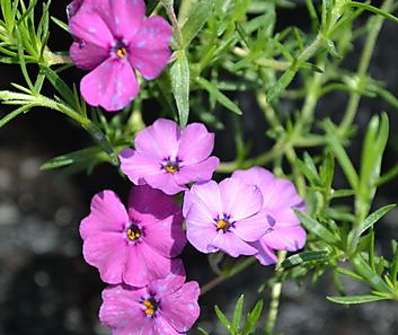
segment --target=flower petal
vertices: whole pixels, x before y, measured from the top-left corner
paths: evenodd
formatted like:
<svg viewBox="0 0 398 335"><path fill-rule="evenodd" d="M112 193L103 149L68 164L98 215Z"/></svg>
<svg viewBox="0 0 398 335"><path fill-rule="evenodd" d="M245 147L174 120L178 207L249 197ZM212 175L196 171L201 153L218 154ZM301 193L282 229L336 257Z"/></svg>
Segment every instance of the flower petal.
<svg viewBox="0 0 398 335"><path fill-rule="evenodd" d="M122 234L114 233L98 233L97 235L88 237L83 244L83 256L87 263L97 268L98 268L102 281L111 284L119 284L122 280L122 276L125 266L127 254L127 249L126 242Z"/></svg>
<svg viewBox="0 0 398 335"><path fill-rule="evenodd" d="M161 316L160 316L156 318L155 322L154 331L153 335L182 335L174 329L168 322L166 319Z"/></svg>
<svg viewBox="0 0 398 335"><path fill-rule="evenodd" d="M161 309L160 313L174 329L181 333L187 332L193 325L200 315L200 308L198 304L198 300L200 293L200 289L197 282L190 282L183 285L183 287L169 295L162 297Z"/></svg>
<svg viewBox="0 0 398 335"><path fill-rule="evenodd" d="M214 133L209 133L204 125L200 123L192 123L187 126L182 132L179 145L179 157L185 164L189 165L200 162L208 158L213 150L214 146Z"/></svg>
<svg viewBox="0 0 398 335"><path fill-rule="evenodd" d="M201 252L206 253L210 253L218 251L218 247L214 246L212 243L217 236L217 232L215 228L196 225L189 221L187 221L187 239L195 248Z"/></svg>
<svg viewBox="0 0 398 335"><path fill-rule="evenodd" d="M110 17L109 23L115 36L122 36L126 41L130 41L137 33L143 23L145 16L145 4L144 0L119 0L115 1L111 0L108 0L112 12L110 12L111 16Z"/></svg>
<svg viewBox="0 0 398 335"><path fill-rule="evenodd" d="M271 248L275 250L279 250L296 251L300 249L304 246L306 239L306 233L304 229L300 226L291 226L289 227L276 227L274 231L266 234L261 238L261 242L264 243Z"/></svg>
<svg viewBox="0 0 398 335"><path fill-rule="evenodd" d="M86 42L92 44L96 45L105 49L110 49L113 44L114 38L107 24L104 20L99 11L95 10L92 5L92 1L84 2L80 8L71 18L69 24L71 33L77 38Z"/></svg>
<svg viewBox="0 0 398 335"><path fill-rule="evenodd" d="M161 220L169 219L170 217L175 216L177 225L181 225L182 221L181 212L180 208L173 197L166 194L156 189L151 188L147 185L141 185L143 186L132 187L129 198L129 214L130 218L134 218L139 220L141 225L145 226Z"/></svg>
<svg viewBox="0 0 398 335"><path fill-rule="evenodd" d="M80 42L74 42L70 49L70 56L74 64L78 67L86 70L90 70L96 67L103 62L109 57L109 52L105 49L94 44L82 41Z"/></svg>
<svg viewBox="0 0 398 335"><path fill-rule="evenodd" d="M158 221L151 224L145 226L145 242L149 245L160 254L166 257L175 257L180 254L185 246L186 242L186 237L184 232L182 228L182 218L181 213L177 214L179 215L171 216L161 221Z"/></svg>
<svg viewBox="0 0 398 335"><path fill-rule="evenodd" d="M100 321L105 325L114 329L118 329L120 331L127 328L131 331L135 331L138 332L149 320L144 316L141 305L139 302L141 297L147 294L147 289L127 289L120 285L106 288L102 293L103 302L100 309L99 314Z"/></svg>
<svg viewBox="0 0 398 335"><path fill-rule="evenodd" d="M201 184L196 184L192 186L189 197L185 199L191 203L185 204L186 208L188 208L194 204L201 207L197 210L199 210L204 213L207 211L208 212L207 216L213 220L217 218L224 213L223 207L222 205L219 186L216 182L211 180L211 181Z"/></svg>
<svg viewBox="0 0 398 335"><path fill-rule="evenodd" d="M158 189L169 195L173 195L186 190L187 189L185 186L179 185L176 183L174 175L165 172L157 175L149 175L144 177L144 179L148 185L149 185L154 188Z"/></svg>
<svg viewBox="0 0 398 335"><path fill-rule="evenodd" d="M170 273L164 278L152 281L149 285L148 288L150 292L154 292L156 297L160 299L167 294L171 294L181 288L185 282L186 276L184 266L182 260L176 260L176 262L172 263L172 268Z"/></svg>
<svg viewBox="0 0 398 335"><path fill-rule="evenodd" d="M270 227L268 220L268 216L269 216L267 211L263 210L257 214L246 219L241 220L235 223L233 228L233 232L243 240L248 242L252 242L256 241L262 237Z"/></svg>
<svg viewBox="0 0 398 335"><path fill-rule="evenodd" d="M151 156L147 156L145 153L141 153L131 149L126 149L121 152L119 156L121 164L121 169L126 176L136 185L142 185L146 183L144 177L148 175L155 175L164 174L158 161L153 159Z"/></svg>
<svg viewBox="0 0 398 335"><path fill-rule="evenodd" d="M176 261L164 257L155 251L143 241L142 242L129 248L128 253L128 259L126 264L126 268L123 274L123 281L129 285L136 287L142 287L154 280L157 279L166 277L170 272L172 268L172 263Z"/></svg>
<svg viewBox="0 0 398 335"><path fill-rule="evenodd" d="M127 61L116 59L108 59L83 78L81 82L81 92L86 102L92 106L100 106L109 111L117 111L127 106L137 95L139 91L139 85L133 70Z"/></svg>
<svg viewBox="0 0 398 335"><path fill-rule="evenodd" d="M207 159L203 161L198 163L194 163L191 165L183 165L180 169L175 175L176 182L180 185L184 185L193 182L206 182L211 180L213 174L220 162L217 157L212 156Z"/></svg>
<svg viewBox="0 0 398 335"><path fill-rule="evenodd" d="M248 184L237 178L226 178L220 184L220 191L224 212L229 215L233 221L238 221L249 217L259 212L262 208L263 202L263 198L258 187Z"/></svg>
<svg viewBox="0 0 398 335"><path fill-rule="evenodd" d="M303 199L299 196L293 183L286 179L277 178L269 171L261 167L254 167L247 170L239 170L234 172L232 176L234 178L239 178L243 180L247 183L253 184L259 187L263 195L264 203L264 207L265 207L271 210L275 210L280 208L293 207L301 210L305 210L305 205Z"/></svg>
<svg viewBox="0 0 398 335"><path fill-rule="evenodd" d="M267 246L268 245L261 240L252 243L250 244L258 250L258 252L255 256L260 263L261 264L265 266L269 265L274 264L277 262L277 257L272 249Z"/></svg>
<svg viewBox="0 0 398 335"><path fill-rule="evenodd" d="M256 249L247 243L243 241L237 236L231 232L227 232L225 233L220 230L217 234L215 238L212 243L212 245L220 249L226 253L233 257L237 257L241 255L253 255L257 253L257 249Z"/></svg>
<svg viewBox="0 0 398 335"><path fill-rule="evenodd" d="M101 232L119 232L123 231L125 225L129 220L128 213L118 197L113 191L105 190L95 195L92 200L91 205L91 211L89 216L82 220L80 227L80 234L83 240L91 236L95 236Z"/></svg>
<svg viewBox="0 0 398 335"><path fill-rule="evenodd" d="M143 21L140 29L131 41L131 44L129 50L129 59L134 68L138 69L145 79L149 80L158 77L165 67L166 67L171 55L171 52L169 46L172 36L172 28L168 22L163 18L159 16L153 16Z"/></svg>

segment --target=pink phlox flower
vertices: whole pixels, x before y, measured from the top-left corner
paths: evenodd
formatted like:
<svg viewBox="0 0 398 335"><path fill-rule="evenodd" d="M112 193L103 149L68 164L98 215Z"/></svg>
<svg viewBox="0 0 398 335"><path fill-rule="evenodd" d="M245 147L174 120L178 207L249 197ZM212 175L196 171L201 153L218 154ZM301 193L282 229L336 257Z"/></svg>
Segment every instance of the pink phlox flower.
<svg viewBox="0 0 398 335"><path fill-rule="evenodd" d="M185 275L182 270L178 270L174 273L169 274L166 278L157 280L152 282L144 288L137 289L124 285L120 285L108 288L104 290L102 295L103 301L99 314L101 322L112 329L112 335L176 335L185 334L193 325L199 316L200 310L198 303L198 299L200 292L199 285L192 281L185 284Z"/></svg>
<svg viewBox="0 0 398 335"><path fill-rule="evenodd" d="M204 182L210 180L214 171L219 164L219 159L213 156L209 157L214 147L214 134L208 132L204 125L197 123L190 124L185 128L180 128L175 122L164 119L158 119L153 125L144 129L138 133L135 139L135 149L125 149L120 155L121 169L135 185L148 184L154 188L159 189L168 194L175 194L187 189L187 184L195 182Z"/></svg>
<svg viewBox="0 0 398 335"><path fill-rule="evenodd" d="M237 178L228 178L218 184L214 181L210 181L206 183L193 185L190 191L185 192L183 214L186 219L187 233L187 239L195 248L202 252L207 253L216 252L220 250L234 257L241 255L253 255L257 253L257 249L250 244L260 239L270 227L266 219L266 213L262 211L263 203L263 198L259 189L253 185L249 185Z"/></svg>
<svg viewBox="0 0 398 335"><path fill-rule="evenodd" d="M132 286L141 287L156 279L165 277L179 261L175 259L185 246L186 240L182 227L182 219L181 210L172 198L159 191L146 186L133 187L130 195L128 211L114 192L107 190L95 195L91 203L91 212L80 224L80 234L83 240L83 254L86 261L91 265L98 268L102 281L111 284L118 284L123 282Z"/></svg>
<svg viewBox="0 0 398 335"><path fill-rule="evenodd" d="M275 250L279 250L296 251L304 247L306 239L306 232L301 226L299 220L295 214L293 209L297 209L301 211L305 211L305 202L298 194L294 185L291 181L275 177L271 172L261 167L254 167L248 170L238 170L233 173L232 178L239 179L247 183L255 185L260 189L264 200L263 207L267 213L267 220L270 226L266 234L258 241L250 244L258 250L256 257L263 265L267 265L275 263L277 259L275 254Z"/></svg>
<svg viewBox="0 0 398 335"><path fill-rule="evenodd" d="M172 28L166 20L159 16L145 17L145 2L141 0L88 0L82 1L77 1L72 2L69 8L69 24L71 33L76 39L70 49L70 56L73 62L80 68L92 71L82 79L80 87L82 95L88 104L102 107L108 111L117 111L128 105L137 95L139 91L139 85L135 71L139 71L145 79L150 80L158 77L168 63L171 53L169 46L172 36Z"/></svg>
<svg viewBox="0 0 398 335"><path fill-rule="evenodd" d="M82 5L84 0L73 0L67 7L67 15L69 20L76 14Z"/></svg>

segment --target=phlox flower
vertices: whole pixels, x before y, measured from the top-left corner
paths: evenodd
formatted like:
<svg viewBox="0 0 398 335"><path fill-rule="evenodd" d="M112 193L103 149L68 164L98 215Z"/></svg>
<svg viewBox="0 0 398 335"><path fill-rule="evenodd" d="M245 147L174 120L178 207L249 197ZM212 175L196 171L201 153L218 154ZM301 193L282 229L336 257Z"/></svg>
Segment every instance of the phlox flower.
<svg viewBox="0 0 398 335"><path fill-rule="evenodd" d="M301 227L300 222L293 210L294 208L302 211L306 210L304 201L298 194L292 182L288 180L275 177L272 173L265 169L260 167L254 167L248 170L238 170L233 173L232 178L240 180L250 184L256 185L261 191L263 198L263 208L267 213L267 221L270 226L265 235L259 240L250 244L258 250L256 256L262 265L268 265L276 262L277 258L274 251L279 250L296 251L304 246L306 239L306 231Z"/></svg>
<svg viewBox="0 0 398 335"><path fill-rule="evenodd" d="M120 285L108 288L104 290L102 295L103 301L99 314L101 322L112 329L112 335L174 335L185 334L193 325L200 313L200 309L197 301L200 293L199 285L195 282L191 282L185 283L185 276L182 269L174 273L170 274L166 278L153 281L143 288L137 289L124 285Z"/></svg>
<svg viewBox="0 0 398 335"><path fill-rule="evenodd" d="M214 171L219 164L219 159L213 156L209 157L214 147L214 134L209 133L203 124L195 123L191 124L184 128L180 128L175 122L164 119L158 119L153 125L144 129L137 134L134 141L135 149L127 149L121 152L120 157L121 165L121 169L135 185L148 184L154 188L159 189L168 194L175 194L187 189L186 185L193 182L202 182L210 180Z"/></svg>
<svg viewBox="0 0 398 335"><path fill-rule="evenodd" d="M221 250L234 257L241 255L253 255L257 253L257 249L250 243L260 239L270 227L266 219L266 213L262 211L263 203L263 198L259 189L253 185L249 185L237 178L228 178L217 184L214 180L203 184L196 184L192 186L191 190L185 193L184 202L183 214L186 219L187 235L188 241L197 249L202 252L207 253L216 252Z"/></svg>
<svg viewBox="0 0 398 335"><path fill-rule="evenodd" d="M98 268L102 281L111 284L118 284L123 282L132 286L141 287L156 279L165 277L179 261L174 259L182 250L186 242L185 235L182 229L182 218L181 211L172 198L159 191L146 186L133 187L130 196L127 211L115 193L107 190L95 195L91 203L91 212L80 224L80 234L83 240L83 254L86 261L91 265Z"/></svg>
<svg viewBox="0 0 398 335"><path fill-rule="evenodd" d="M70 48L70 56L73 62L80 68L92 71L82 79L80 87L82 95L88 104L102 107L108 111L117 111L128 105L137 95L139 91L139 85L135 71L139 71L145 79L150 80L158 77L167 64L171 54L169 46L172 36L172 28L166 20L159 16L145 17L145 0L75 0L69 7L69 22L70 30L76 40Z"/></svg>
<svg viewBox="0 0 398 335"><path fill-rule="evenodd" d="M72 18L78 11L83 3L84 0L73 0L67 7L67 11L68 19Z"/></svg>

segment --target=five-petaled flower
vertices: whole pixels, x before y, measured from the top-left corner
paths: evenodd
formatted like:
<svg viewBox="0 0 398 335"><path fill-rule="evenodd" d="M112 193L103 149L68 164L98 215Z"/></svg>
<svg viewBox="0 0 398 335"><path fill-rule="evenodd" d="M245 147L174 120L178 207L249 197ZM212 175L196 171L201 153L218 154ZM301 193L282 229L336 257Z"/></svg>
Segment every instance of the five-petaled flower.
<svg viewBox="0 0 398 335"><path fill-rule="evenodd" d="M185 234L182 229L182 219L181 210L172 198L157 190L145 185L132 188L127 211L117 196L111 191L104 191L94 196L91 205L91 214L81 221L80 234L84 241L83 246L83 254L85 259L89 264L98 268L102 281L111 284L125 283L137 287L143 287L153 280L165 277L180 260L174 259L182 250L186 242Z"/></svg>
<svg viewBox="0 0 398 335"><path fill-rule="evenodd" d="M194 282L185 283L185 276L182 266L163 279L157 280L152 282L144 288L137 289L124 285L120 285L108 288L104 290L102 295L103 303L100 309L100 319L103 324L109 327L113 330L112 335L172 335L185 334L192 326L199 316L200 310L198 303L198 299L200 291L198 284Z"/></svg>
<svg viewBox="0 0 398 335"><path fill-rule="evenodd" d="M70 56L73 62L80 68L92 71L82 79L80 87L82 95L88 104L102 107L108 111L116 111L125 107L135 98L139 91L139 85L136 75L135 70L139 71L145 79L151 80L157 77L167 65L171 54L169 47L172 36L172 28L166 20L159 16L145 17L145 0L88 0L82 1L76 0L70 5L69 10L71 16L69 22L70 30L76 39L70 49Z"/></svg>
<svg viewBox="0 0 398 335"><path fill-rule="evenodd" d="M275 177L272 173L265 169L260 167L254 167L248 170L239 170L234 172L232 177L257 186L261 191L264 200L263 204L263 208L267 213L267 221L270 227L265 235L259 240L250 244L258 250L256 256L262 265L274 264L277 260L274 250L279 250L296 251L304 246L306 239L306 234L293 210L297 209L302 211L306 210L304 201L298 194L292 182L288 180Z"/></svg>
<svg viewBox="0 0 398 335"><path fill-rule="evenodd" d="M197 123L193 123L182 129L174 122L166 119L158 119L153 125L144 129L138 133L135 139L135 150L131 149L124 150L120 155L121 169L135 185L148 184L154 188L159 189L168 194L175 194L187 189L187 184L194 182L204 182L210 180L214 171L219 163L219 159L213 156L209 157L214 147L214 135L208 132L204 125Z"/></svg>
<svg viewBox="0 0 398 335"><path fill-rule="evenodd" d="M234 257L241 255L254 255L259 251L250 244L260 239L270 227L267 218L267 214L262 210L263 204L263 198L258 187L253 185L249 185L237 178L229 178L224 180L219 184L213 181L202 184L196 184L185 195L183 213L186 219L187 233L187 237L190 243L201 252L208 253L215 252L221 250Z"/></svg>

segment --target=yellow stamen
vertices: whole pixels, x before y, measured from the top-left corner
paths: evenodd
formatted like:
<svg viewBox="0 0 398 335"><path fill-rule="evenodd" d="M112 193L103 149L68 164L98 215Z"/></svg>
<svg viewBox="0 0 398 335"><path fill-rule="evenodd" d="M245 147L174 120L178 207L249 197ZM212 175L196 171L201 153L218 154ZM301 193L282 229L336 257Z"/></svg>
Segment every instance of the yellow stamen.
<svg viewBox="0 0 398 335"><path fill-rule="evenodd" d="M230 227L230 223L226 220L222 219L217 221L216 226L218 230L223 230L224 232Z"/></svg>
<svg viewBox="0 0 398 335"><path fill-rule="evenodd" d="M123 47L121 47L117 49L116 54L118 57L122 59L123 58L127 55L127 50Z"/></svg>
<svg viewBox="0 0 398 335"><path fill-rule="evenodd" d="M139 239L140 238L142 234L139 228L135 226L131 226L127 231L127 235L128 237L131 241L135 241Z"/></svg>
<svg viewBox="0 0 398 335"><path fill-rule="evenodd" d="M165 166L166 173L167 172L173 174L179 171L179 169L177 165L171 164L170 163Z"/></svg>
<svg viewBox="0 0 398 335"><path fill-rule="evenodd" d="M149 316L153 316L155 314L157 306L149 299L147 299L143 301L143 304L146 308L144 312L145 314Z"/></svg>

